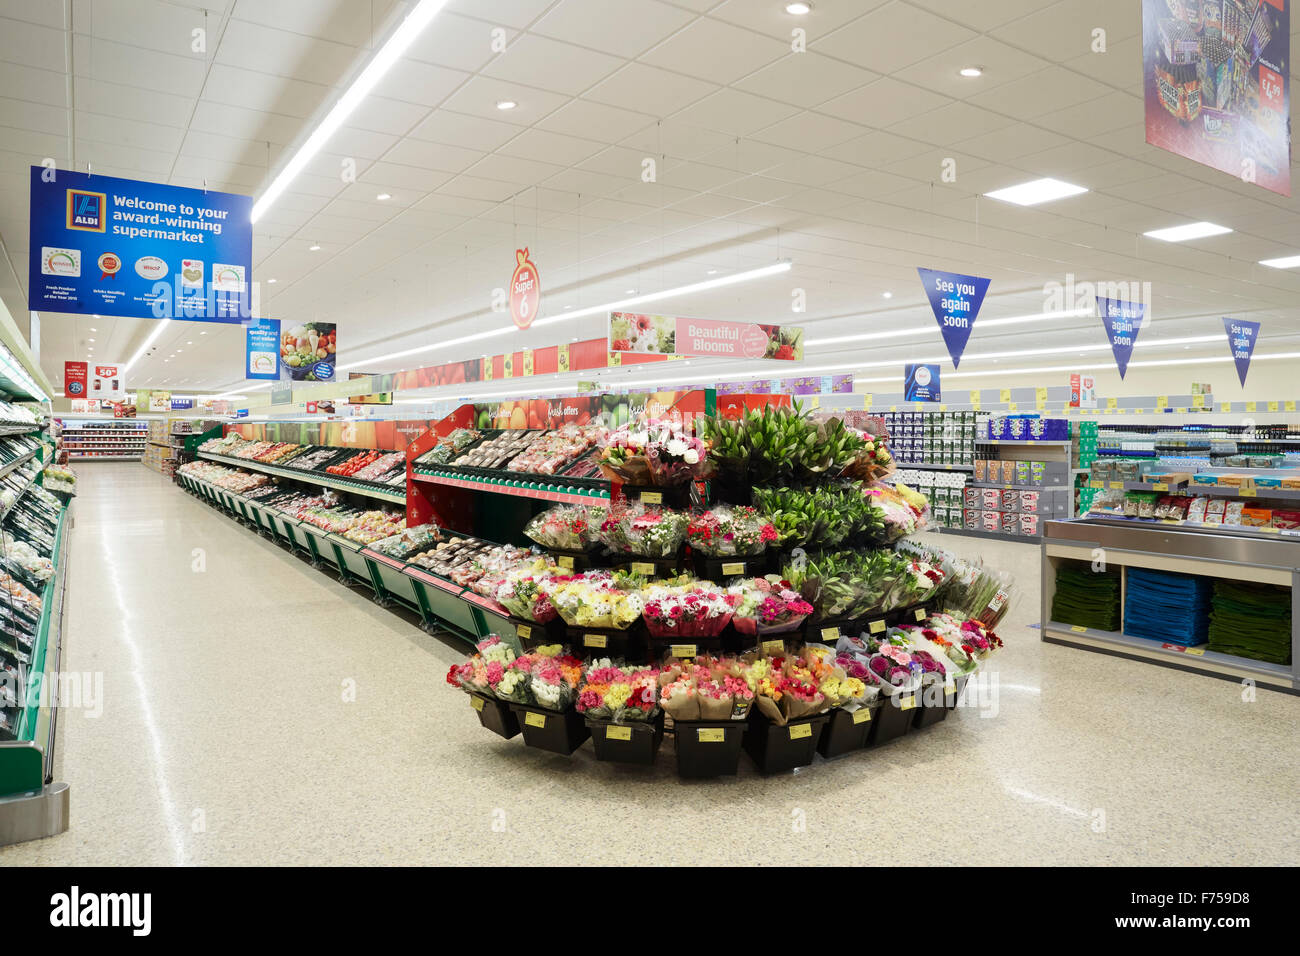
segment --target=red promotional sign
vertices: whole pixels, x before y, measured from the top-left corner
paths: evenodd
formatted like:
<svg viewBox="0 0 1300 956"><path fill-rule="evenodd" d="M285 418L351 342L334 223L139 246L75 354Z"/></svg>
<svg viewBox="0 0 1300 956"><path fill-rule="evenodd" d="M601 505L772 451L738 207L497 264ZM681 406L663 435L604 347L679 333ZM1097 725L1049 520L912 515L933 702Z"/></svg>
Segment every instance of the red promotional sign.
<svg viewBox="0 0 1300 956"><path fill-rule="evenodd" d="M87 391L88 370L86 362L66 361L64 367L64 394L71 399L86 399Z"/></svg>
<svg viewBox="0 0 1300 956"><path fill-rule="evenodd" d="M516 250L517 264L510 282L509 302L511 317L519 329L526 329L532 324L540 305L540 279L536 266L529 260L529 249Z"/></svg>

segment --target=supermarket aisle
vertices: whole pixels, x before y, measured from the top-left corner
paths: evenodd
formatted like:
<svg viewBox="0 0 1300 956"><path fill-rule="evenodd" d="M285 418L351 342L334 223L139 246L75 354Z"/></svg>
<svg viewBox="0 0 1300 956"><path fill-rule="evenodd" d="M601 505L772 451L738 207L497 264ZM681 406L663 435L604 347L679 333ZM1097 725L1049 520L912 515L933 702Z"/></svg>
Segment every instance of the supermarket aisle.
<svg viewBox="0 0 1300 956"><path fill-rule="evenodd" d="M651 773L595 763L587 746L571 760L538 753L480 730L465 697L444 685L444 674L463 648L431 637L135 464L83 465L71 561L68 668L103 674L103 714L64 713L61 724L61 777L72 785L72 828L63 836L0 851L0 864L254 863L625 862L627 841L653 848L658 862L841 862L861 856L868 830L898 863L1285 863L1300 855L1293 797L1300 784L1294 741L1300 729L1296 699L1265 692L1247 704L1238 685L1038 643L1037 548L950 536L949 545L1012 571L1025 590L1000 631L1008 648L997 661L997 713L960 712L940 726L869 753L813 766L793 777L760 778L744 760L737 779L683 784L674 775L669 744ZM575 835L574 821L603 821L594 840Z"/></svg>

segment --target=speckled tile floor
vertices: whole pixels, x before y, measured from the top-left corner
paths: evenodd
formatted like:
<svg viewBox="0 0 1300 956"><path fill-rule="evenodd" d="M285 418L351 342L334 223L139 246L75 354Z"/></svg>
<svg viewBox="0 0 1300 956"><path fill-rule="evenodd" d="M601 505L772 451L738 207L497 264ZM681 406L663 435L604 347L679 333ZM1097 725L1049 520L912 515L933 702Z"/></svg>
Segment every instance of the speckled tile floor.
<svg viewBox="0 0 1300 956"><path fill-rule="evenodd" d="M679 782L668 742L653 770L596 763L588 743L571 759L543 754L481 730L465 697L444 685L445 671L469 648L455 639L433 637L133 463L83 464L71 555L66 668L103 675L102 714L73 709L60 716L59 778L71 784L71 828L61 836L0 850L0 864L188 864L577 863L627 862L630 845L658 864L853 862L886 825L890 858L924 864L1292 864L1299 863L1300 699L1261 690L1252 703L1231 683L1039 642L1037 548L949 535L948 546L1012 571L1023 589L1001 632L1008 646L990 668L998 684L997 711L960 710L942 724L880 748L781 777L759 777L744 756L735 779Z"/></svg>

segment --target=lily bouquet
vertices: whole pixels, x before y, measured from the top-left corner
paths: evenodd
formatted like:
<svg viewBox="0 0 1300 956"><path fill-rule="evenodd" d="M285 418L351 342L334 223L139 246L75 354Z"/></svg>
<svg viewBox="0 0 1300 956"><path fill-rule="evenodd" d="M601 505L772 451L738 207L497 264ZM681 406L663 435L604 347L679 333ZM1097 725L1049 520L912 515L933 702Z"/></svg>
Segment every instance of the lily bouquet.
<svg viewBox="0 0 1300 956"><path fill-rule="evenodd" d="M755 506L774 527L779 544L787 549L799 546L821 549L839 546L852 537L862 535L881 540L885 533L885 513L873 500L864 497L855 486L847 485L808 491L788 488L755 488L752 495Z"/></svg>
<svg viewBox="0 0 1300 956"><path fill-rule="evenodd" d="M593 660L585 670L583 681L578 690L575 708L588 717L620 723L650 720L656 714L659 697L658 669L653 667L614 664L610 659Z"/></svg>
<svg viewBox="0 0 1300 956"><path fill-rule="evenodd" d="M872 551L862 552L840 551L827 554L801 568L792 564L784 570L786 577L825 618L854 617L885 610L888 598L898 579L905 571L907 562L892 551Z"/></svg>
<svg viewBox="0 0 1300 956"><path fill-rule="evenodd" d="M609 480L635 485L679 486L708 474L708 444L688 426L680 421L665 419L624 425L609 434L602 444L599 460L600 470Z"/></svg>
<svg viewBox="0 0 1300 956"><path fill-rule="evenodd" d="M737 598L732 620L738 632L753 636L784 633L796 630L814 609L799 593L791 588L788 582L773 575L740 581L729 588L728 593Z"/></svg>
<svg viewBox="0 0 1300 956"><path fill-rule="evenodd" d="M710 445L714 465L723 483L767 485L817 480L839 474L864 446L864 441L838 418L817 421L796 402L791 408L772 405L746 411L740 418L732 419L714 415L702 420L701 433Z"/></svg>
<svg viewBox="0 0 1300 956"><path fill-rule="evenodd" d="M641 616L644 605L636 580L629 576L602 570L594 570L571 576L551 577L546 584L552 605L567 624L580 627L627 629Z"/></svg>
<svg viewBox="0 0 1300 956"><path fill-rule="evenodd" d="M749 556L761 553L768 543L776 541L778 536L775 528L752 507L719 505L711 509L691 514L687 527L686 539L694 550L711 557L730 556Z"/></svg>
<svg viewBox="0 0 1300 956"><path fill-rule="evenodd" d="M715 589L705 582L678 586L656 584L646 588L641 593L644 603L643 614L650 636L660 638L695 637L713 637L720 633L731 620L739 599L736 595Z"/></svg>
<svg viewBox="0 0 1300 956"><path fill-rule="evenodd" d="M600 539L612 552L652 558L667 558L676 555L685 539L689 519L685 513L659 507L638 504L612 507L605 512L598 533Z"/></svg>
<svg viewBox="0 0 1300 956"><path fill-rule="evenodd" d="M581 505L558 505L535 516L524 528L524 534L538 544L548 548L573 551L584 550L592 540L592 517L586 507Z"/></svg>

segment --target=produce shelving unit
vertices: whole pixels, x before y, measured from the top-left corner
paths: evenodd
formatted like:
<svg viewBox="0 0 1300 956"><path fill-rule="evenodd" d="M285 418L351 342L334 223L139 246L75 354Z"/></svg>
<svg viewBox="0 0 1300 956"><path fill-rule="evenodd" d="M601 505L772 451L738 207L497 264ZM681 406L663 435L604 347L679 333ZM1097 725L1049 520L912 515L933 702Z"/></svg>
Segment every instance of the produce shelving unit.
<svg viewBox="0 0 1300 956"><path fill-rule="evenodd" d="M148 442L148 422L140 419L80 419L69 416L60 416L63 422L62 447L68 454L69 462L100 461L120 461L143 460ZM73 425L74 421L82 424Z"/></svg>
<svg viewBox="0 0 1300 956"><path fill-rule="evenodd" d="M59 512L50 559L55 571L40 589L41 610L26 665L18 669L21 696L13 726L13 739L0 741L0 845L57 835L67 829L69 817L69 786L53 779L58 735L57 710L50 689L57 686L62 661L70 531L72 527L70 506L65 505ZM0 323L0 355L0 395L8 400L40 403L39 423L2 422L0 428L6 436L26 435L48 443L5 464L5 474L33 458L47 464L53 448L48 388L31 353L9 334L12 330L6 313ZM39 472L18 491L13 503L0 514L0 524L8 524L18 505L42 479Z"/></svg>
<svg viewBox="0 0 1300 956"><path fill-rule="evenodd" d="M205 452L198 452L198 457L228 466L242 468L282 478L287 478L317 486L364 496L392 503L406 504L406 495L395 487L383 486L374 483L306 470L275 466L255 461Z"/></svg>
<svg viewBox="0 0 1300 956"><path fill-rule="evenodd" d="M1115 655L1232 680L1250 679L1263 687L1300 695L1300 557L1300 541L1279 533L1267 533L1257 529L1211 529L1194 525L1102 518L1046 522L1042 547L1042 641ZM1187 647L1113 631L1105 631L1052 620L1051 611L1058 565L1067 561L1094 562L1100 552L1108 565L1121 568L1120 621L1127 595L1127 568L1141 568L1281 586L1291 589L1291 664L1280 664L1216 652L1202 646Z"/></svg>

